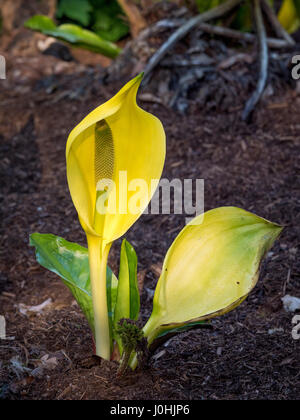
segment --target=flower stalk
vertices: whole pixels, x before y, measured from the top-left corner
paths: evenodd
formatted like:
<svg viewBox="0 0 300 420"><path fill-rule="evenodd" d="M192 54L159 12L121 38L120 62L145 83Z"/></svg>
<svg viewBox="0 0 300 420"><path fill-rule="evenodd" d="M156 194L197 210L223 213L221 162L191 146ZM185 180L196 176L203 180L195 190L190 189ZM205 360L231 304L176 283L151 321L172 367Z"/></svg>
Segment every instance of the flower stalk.
<svg viewBox="0 0 300 420"><path fill-rule="evenodd" d="M110 361L111 348L110 343L111 342L110 337L107 300L106 273L107 260L111 244L106 244L101 237L94 236L87 234L89 257L90 275L92 292L95 328L96 355Z"/></svg>

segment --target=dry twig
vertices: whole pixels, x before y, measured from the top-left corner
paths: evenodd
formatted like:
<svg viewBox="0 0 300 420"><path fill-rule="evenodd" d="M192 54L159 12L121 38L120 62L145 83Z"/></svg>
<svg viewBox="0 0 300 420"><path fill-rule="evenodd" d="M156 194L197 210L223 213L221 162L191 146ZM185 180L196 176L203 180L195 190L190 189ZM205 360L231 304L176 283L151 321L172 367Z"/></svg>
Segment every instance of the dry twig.
<svg viewBox="0 0 300 420"><path fill-rule="evenodd" d="M201 23L220 18L229 12L240 4L244 0L228 0L227 2L206 12L194 17L189 20L182 26L175 31L170 37L158 50L152 57L147 65L145 69L145 82L147 79L147 77L170 50L176 43L187 35L190 31L196 27Z"/></svg>
<svg viewBox="0 0 300 420"><path fill-rule="evenodd" d="M259 77L256 89L250 98L247 102L241 117L244 121L248 120L253 110L263 94L267 79L268 71L268 64L269 60L268 53L268 49L266 33L262 13L260 0L254 0L254 13L257 29L258 38L259 58Z"/></svg>
<svg viewBox="0 0 300 420"><path fill-rule="evenodd" d="M257 38L256 35L246 32L242 32L221 26L215 26L205 23L198 24L198 28L204 32L225 37L231 38L246 42L251 43L255 42ZM287 48L290 44L286 40L274 38L267 38L267 45L271 48L281 49L282 48Z"/></svg>
<svg viewBox="0 0 300 420"><path fill-rule="evenodd" d="M270 22L273 27L276 34L279 38L283 38L290 46L295 45L295 41L293 39L286 31L282 26L277 18L277 17L274 11L270 5L267 0L261 0L261 5L263 10L268 18Z"/></svg>
<svg viewBox="0 0 300 420"><path fill-rule="evenodd" d="M205 22L220 18L231 12L245 0L227 0L226 2L197 16L190 19L176 30L169 38L156 52L149 61L145 69L145 76L144 83L147 83L153 70L173 47L180 40L196 27L205 32L233 38L247 42L253 42L258 38L259 60L259 76L257 86L254 92L246 104L242 117L244 121L248 120L253 110L263 94L267 79L268 71L268 47L273 48L284 48L289 47L295 44L294 40L291 37L284 29L279 22L273 10L269 5L266 0L252 0L257 31L257 36L250 33L244 33L224 27L210 25ZM262 12L262 8L267 16L279 39L267 38Z"/></svg>

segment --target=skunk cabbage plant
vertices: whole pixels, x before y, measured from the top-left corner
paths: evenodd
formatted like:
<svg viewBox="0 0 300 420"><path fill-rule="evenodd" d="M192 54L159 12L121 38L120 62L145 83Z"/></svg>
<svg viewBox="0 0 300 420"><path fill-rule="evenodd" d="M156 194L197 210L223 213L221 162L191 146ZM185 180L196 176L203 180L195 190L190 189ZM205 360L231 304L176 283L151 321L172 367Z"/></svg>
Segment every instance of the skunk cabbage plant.
<svg viewBox="0 0 300 420"><path fill-rule="evenodd" d="M121 91L110 100L93 111L71 132L67 142L66 151L67 175L68 183L73 202L77 210L80 222L86 234L88 243L90 272L94 312L96 348L97 355L109 360L111 351L107 310L106 285L106 265L108 255L112 242L123 235L145 210L151 197L146 194L139 212L132 212L127 206L135 191L128 191L128 184L137 179L142 179L153 193L160 179L165 159L165 134L162 124L157 118L141 109L136 102L136 96L143 75L140 75L127 84ZM127 190L127 195L121 192Z"/></svg>
<svg viewBox="0 0 300 420"><path fill-rule="evenodd" d="M137 106L136 97L142 76L138 76L127 84L116 96L90 113L71 133L67 142L66 153L68 186L82 226L86 234L88 249L53 235L35 233L30 236L31 245L35 246L37 259L40 264L59 275L72 292L88 321L94 336L97 355L105 359L121 360L121 371L125 372L127 365L135 369L141 352L146 352L164 336L188 330L211 318L224 314L237 307L249 294L258 280L261 261L282 230L280 226L236 207L224 207L211 210L195 218L180 232L167 253L155 291L152 314L143 329L139 329L135 323L139 316L140 300L137 279L137 256L131 244L124 239L121 248L118 279L107 265L108 254L113 241L123 236L144 211L160 179L165 159L165 134L162 125L158 119ZM139 207L133 212L129 202L137 193L129 184L141 179L146 187L138 193Z"/></svg>

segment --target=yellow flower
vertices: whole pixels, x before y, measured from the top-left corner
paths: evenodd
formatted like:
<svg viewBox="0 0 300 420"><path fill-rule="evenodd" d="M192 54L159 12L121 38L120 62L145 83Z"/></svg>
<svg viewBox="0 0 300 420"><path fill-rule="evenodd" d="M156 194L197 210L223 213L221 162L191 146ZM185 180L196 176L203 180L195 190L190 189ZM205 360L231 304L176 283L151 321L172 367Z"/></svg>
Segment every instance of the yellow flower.
<svg viewBox="0 0 300 420"><path fill-rule="evenodd" d="M109 251L112 242L122 236L140 216L146 207L161 176L165 158L165 134L162 124L157 118L141 109L136 102L136 95L143 76L140 75L127 84L111 99L91 112L69 135L66 148L67 173L68 183L73 202L77 210L80 222L87 235L95 321L96 354L106 359L110 358L110 344L106 296L106 264ZM130 211L130 201L137 192L132 188L127 188L136 180L142 180L148 188L139 193L140 205L137 212Z"/></svg>

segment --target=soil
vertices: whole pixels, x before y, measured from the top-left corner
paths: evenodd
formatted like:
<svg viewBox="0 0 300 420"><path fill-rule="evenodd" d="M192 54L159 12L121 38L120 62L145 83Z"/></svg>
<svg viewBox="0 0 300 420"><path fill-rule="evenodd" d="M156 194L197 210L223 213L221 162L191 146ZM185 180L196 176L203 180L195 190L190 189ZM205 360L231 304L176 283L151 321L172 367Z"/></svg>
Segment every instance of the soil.
<svg viewBox="0 0 300 420"><path fill-rule="evenodd" d="M232 110L195 108L185 116L159 102L140 101L141 106L161 119L167 133L167 156L163 178L203 178L205 182L205 210L229 204L239 206L287 227L265 259L258 284L247 300L233 312L212 321L213 329L187 332L172 339L153 356L147 369L130 373L123 379L116 379L117 366L115 362L98 362L92 359L92 337L86 321L70 293L56 276L40 267L29 244L29 234L35 231L60 235L68 240L85 244L85 239L68 191L65 170L65 146L68 133L89 112L116 92L125 79L105 86L98 66L82 66L69 72L50 75L46 72L18 81L18 75L0 82L0 152L1 193L0 310L7 323L7 340L0 340L0 399L109 399L189 400L208 399L300 399L299 342L291 336L293 314L284 311L281 299L285 294L299 297L300 275L299 249L300 243L300 124L299 117L300 95L290 87L281 90L275 97L265 99L257 109L251 124L241 123L240 112ZM125 236L135 246L139 260L139 277L143 282L141 324L151 313L151 298L166 251L185 223L185 215L143 215ZM52 302L39 314L21 314L19 304L38 305L50 298ZM120 239L113 246L109 259L110 266L118 273Z"/></svg>

